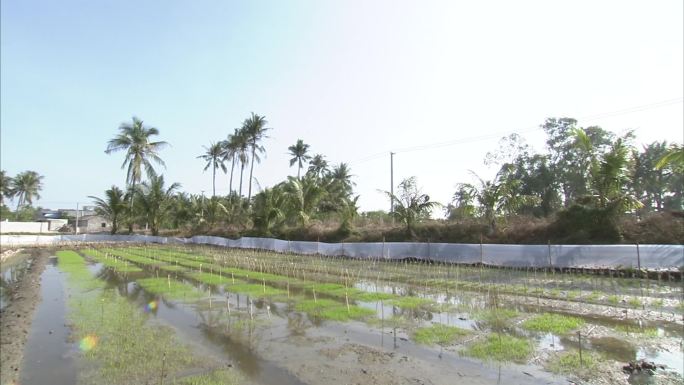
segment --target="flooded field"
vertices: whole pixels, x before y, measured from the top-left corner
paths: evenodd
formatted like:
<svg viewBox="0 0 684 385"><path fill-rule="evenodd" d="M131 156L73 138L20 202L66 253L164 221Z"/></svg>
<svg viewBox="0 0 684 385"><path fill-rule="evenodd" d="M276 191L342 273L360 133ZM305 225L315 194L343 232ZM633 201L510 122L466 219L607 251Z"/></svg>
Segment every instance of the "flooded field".
<svg viewBox="0 0 684 385"><path fill-rule="evenodd" d="M556 271L500 269L403 261L355 260L206 247L136 245L117 247L110 245L90 246L52 252L41 278L41 300L36 309L26 343L22 368L14 383L29 384L377 384L555 384L580 383L603 384L681 384L683 372L684 296L681 278L658 276L654 279L630 278L630 274L582 274ZM6 283L21 274L21 267L45 251L35 251L3 270L2 307L11 302Z"/></svg>

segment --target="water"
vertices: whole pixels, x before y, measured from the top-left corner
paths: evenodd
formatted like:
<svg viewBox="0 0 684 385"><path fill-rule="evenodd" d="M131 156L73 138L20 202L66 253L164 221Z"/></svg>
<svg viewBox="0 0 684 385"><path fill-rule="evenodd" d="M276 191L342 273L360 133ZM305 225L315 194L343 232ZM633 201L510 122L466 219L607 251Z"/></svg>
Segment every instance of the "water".
<svg viewBox="0 0 684 385"><path fill-rule="evenodd" d="M41 276L41 292L42 300L36 309L24 352L24 356L20 378L22 384L43 385L70 385L76 383L77 375L74 358L77 353L76 346L68 341L70 330L65 324L66 318L65 288L63 278L56 264L56 258L51 258Z"/></svg>

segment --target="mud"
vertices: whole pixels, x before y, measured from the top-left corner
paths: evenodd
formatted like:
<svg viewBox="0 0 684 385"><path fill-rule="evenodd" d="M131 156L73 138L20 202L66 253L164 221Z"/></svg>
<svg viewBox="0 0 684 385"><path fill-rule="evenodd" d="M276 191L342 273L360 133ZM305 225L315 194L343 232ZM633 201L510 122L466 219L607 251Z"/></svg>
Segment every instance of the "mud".
<svg viewBox="0 0 684 385"><path fill-rule="evenodd" d="M0 384L17 383L20 374L24 348L32 322L34 312L41 300L40 277L44 270L48 259L48 252L37 250L31 255L32 261L27 272L20 281L15 283L11 290L12 294L6 307L0 310Z"/></svg>

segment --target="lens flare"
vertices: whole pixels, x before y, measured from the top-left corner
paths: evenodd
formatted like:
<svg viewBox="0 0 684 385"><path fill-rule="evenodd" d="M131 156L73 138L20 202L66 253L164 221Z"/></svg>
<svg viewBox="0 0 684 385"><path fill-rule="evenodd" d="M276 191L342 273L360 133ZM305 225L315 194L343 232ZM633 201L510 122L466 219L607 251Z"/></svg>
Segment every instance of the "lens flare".
<svg viewBox="0 0 684 385"><path fill-rule="evenodd" d="M98 337L94 335L87 335L80 340L79 345L80 350L84 352L87 352L91 350L96 346L98 341Z"/></svg>
<svg viewBox="0 0 684 385"><path fill-rule="evenodd" d="M158 305L158 301L157 300L153 300L151 301L145 305L145 309L144 307L145 312L153 312L157 309Z"/></svg>

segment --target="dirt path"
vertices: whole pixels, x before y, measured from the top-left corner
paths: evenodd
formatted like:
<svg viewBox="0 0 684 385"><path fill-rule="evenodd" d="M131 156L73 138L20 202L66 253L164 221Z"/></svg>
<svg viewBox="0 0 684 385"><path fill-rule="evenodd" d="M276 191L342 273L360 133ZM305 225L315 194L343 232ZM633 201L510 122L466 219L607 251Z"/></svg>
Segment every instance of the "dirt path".
<svg viewBox="0 0 684 385"><path fill-rule="evenodd" d="M0 384L17 383L19 376L24 347L32 321L34 311L41 300L40 289L40 278L48 259L47 254L41 252L34 257L28 272L21 281L15 284L11 301L4 309L0 310Z"/></svg>

